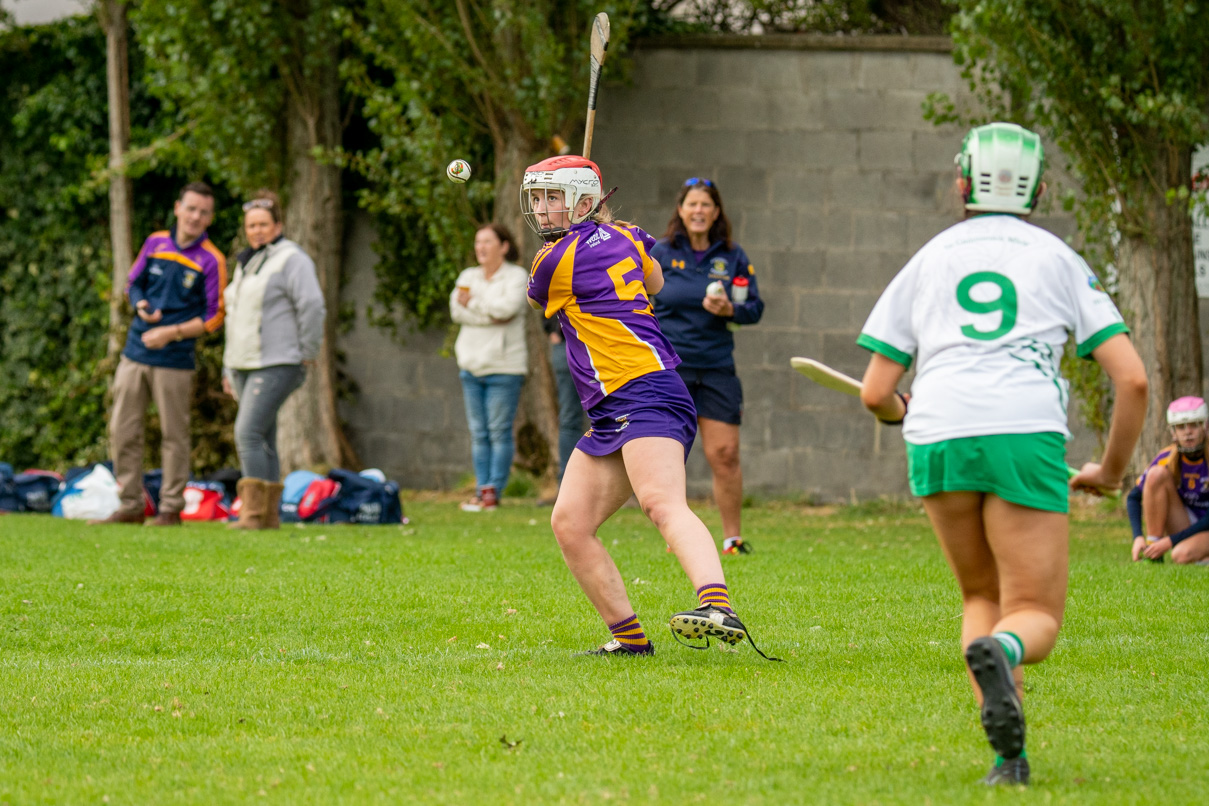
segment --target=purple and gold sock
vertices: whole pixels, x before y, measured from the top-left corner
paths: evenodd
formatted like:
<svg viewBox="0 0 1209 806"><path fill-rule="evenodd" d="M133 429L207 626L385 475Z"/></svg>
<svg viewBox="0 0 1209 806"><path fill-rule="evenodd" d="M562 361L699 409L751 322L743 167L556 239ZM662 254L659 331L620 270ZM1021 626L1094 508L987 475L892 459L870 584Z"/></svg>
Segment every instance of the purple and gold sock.
<svg viewBox="0 0 1209 806"><path fill-rule="evenodd" d="M614 639L618 641L625 649L635 652L641 650L650 644L635 614L608 627Z"/></svg>
<svg viewBox="0 0 1209 806"><path fill-rule="evenodd" d="M712 605L728 613L734 613L730 603L728 590L726 585L721 583L712 583L703 586L697 590L701 606Z"/></svg>

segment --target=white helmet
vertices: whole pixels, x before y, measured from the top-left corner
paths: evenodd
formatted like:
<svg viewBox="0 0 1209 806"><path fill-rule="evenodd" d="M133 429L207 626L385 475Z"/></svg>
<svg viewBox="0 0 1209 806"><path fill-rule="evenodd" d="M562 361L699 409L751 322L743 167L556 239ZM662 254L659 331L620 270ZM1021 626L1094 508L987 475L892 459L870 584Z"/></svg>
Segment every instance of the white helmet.
<svg viewBox="0 0 1209 806"><path fill-rule="evenodd" d="M1044 166L1044 155L1040 136L1016 124L997 122L972 129L966 136L955 160L966 183L965 209L976 212L1000 212L1021 215L1031 214L1038 198Z"/></svg>
<svg viewBox="0 0 1209 806"><path fill-rule="evenodd" d="M1167 425L1172 426L1189 423L1203 423L1209 420L1209 408L1204 399L1194 396L1184 396L1173 401L1167 409Z"/></svg>
<svg viewBox="0 0 1209 806"><path fill-rule="evenodd" d="M542 227L532 208L533 190L562 190L571 225L580 223L592 215L601 198L603 182L599 168L595 163L580 156L567 155L549 158L526 168L520 190L520 198L523 217L532 230L547 239L558 237L566 233L567 227ZM586 212L576 214L576 210L580 202L585 199L594 200Z"/></svg>

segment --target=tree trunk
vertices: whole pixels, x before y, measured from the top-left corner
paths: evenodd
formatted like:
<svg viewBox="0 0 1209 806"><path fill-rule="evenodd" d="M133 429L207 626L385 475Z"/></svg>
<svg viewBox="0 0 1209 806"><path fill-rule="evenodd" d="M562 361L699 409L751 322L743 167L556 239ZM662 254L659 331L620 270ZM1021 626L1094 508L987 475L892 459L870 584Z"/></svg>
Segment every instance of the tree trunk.
<svg viewBox="0 0 1209 806"><path fill-rule="evenodd" d="M526 307L526 339L529 356L529 375L523 390L514 426L517 448L516 464L539 476L540 496L550 496L556 488L558 467L558 408L555 381L549 358L549 341L542 327L542 314ZM519 199L519 191L523 174L537 148L524 134L513 131L503 141L495 143L495 220L507 226L518 240L522 266L527 268L541 245L536 236L523 221Z"/></svg>
<svg viewBox="0 0 1209 806"><path fill-rule="evenodd" d="M1149 384L1148 414L1134 462L1138 467L1171 441L1165 418L1166 407L1173 398L1186 395L1203 396L1202 357L1192 235L1192 220L1184 202L1167 203L1166 191L1191 185L1191 149L1162 145L1152 151L1160 156L1152 163L1153 182L1140 181L1130 190L1137 204L1131 209L1141 220L1139 225L1124 230L1118 252L1120 269L1119 295L1122 311L1132 331L1133 341L1146 367Z"/></svg>
<svg viewBox="0 0 1209 806"><path fill-rule="evenodd" d="M109 157L110 179L109 195L112 261L112 285L110 296L109 334L106 364L115 366L123 345L124 327L125 284L133 261L132 240L132 183L125 171L126 156L129 149L130 126L127 21L127 10L125 0L105 0L97 6L107 39L107 74L110 153Z"/></svg>
<svg viewBox="0 0 1209 806"><path fill-rule="evenodd" d="M336 324L338 320L343 250L343 218L340 167L319 164L311 154L315 147L333 148L341 144L338 73L335 61L314 70L314 82L302 97L289 93L287 116L289 188L285 226L285 235L297 241L314 260L326 305L325 334L318 360L308 371L305 383L287 401L278 416L278 450L283 474L299 468L332 468L359 469L359 462L345 434L338 415L336 373Z"/></svg>

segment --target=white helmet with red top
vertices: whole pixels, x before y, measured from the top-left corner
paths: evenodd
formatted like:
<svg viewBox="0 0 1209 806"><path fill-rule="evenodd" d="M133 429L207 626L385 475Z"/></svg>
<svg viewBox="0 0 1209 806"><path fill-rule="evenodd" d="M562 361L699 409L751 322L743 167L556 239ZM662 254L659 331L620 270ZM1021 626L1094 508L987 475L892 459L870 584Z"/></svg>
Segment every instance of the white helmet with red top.
<svg viewBox="0 0 1209 806"><path fill-rule="evenodd" d="M523 217L532 230L545 238L559 237L567 232L570 224L581 223L593 214L601 198L603 185L600 169L590 160L573 154L548 158L526 168L520 190L520 198ZM569 224L565 226L543 226L533 208L534 195L541 199L541 194L534 191L558 190L562 192L563 207L568 213ZM586 199L591 201L584 210L579 210L580 204Z"/></svg>

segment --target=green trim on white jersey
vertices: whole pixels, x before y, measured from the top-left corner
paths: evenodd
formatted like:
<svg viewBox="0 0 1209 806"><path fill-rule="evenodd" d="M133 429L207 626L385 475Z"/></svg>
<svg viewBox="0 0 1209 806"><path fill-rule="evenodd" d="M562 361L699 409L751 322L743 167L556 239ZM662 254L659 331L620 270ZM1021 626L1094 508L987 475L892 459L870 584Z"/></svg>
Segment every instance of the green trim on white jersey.
<svg viewBox="0 0 1209 806"><path fill-rule="evenodd" d="M896 348L867 334L863 333L858 336L857 345L875 353L880 354L902 365L905 369L909 369L913 360L911 355Z"/></svg>
<svg viewBox="0 0 1209 806"><path fill-rule="evenodd" d="M1116 335L1130 333L1129 328L1123 323L1116 323L1104 328L1077 346L1077 356L1092 361L1092 352L1106 341Z"/></svg>

